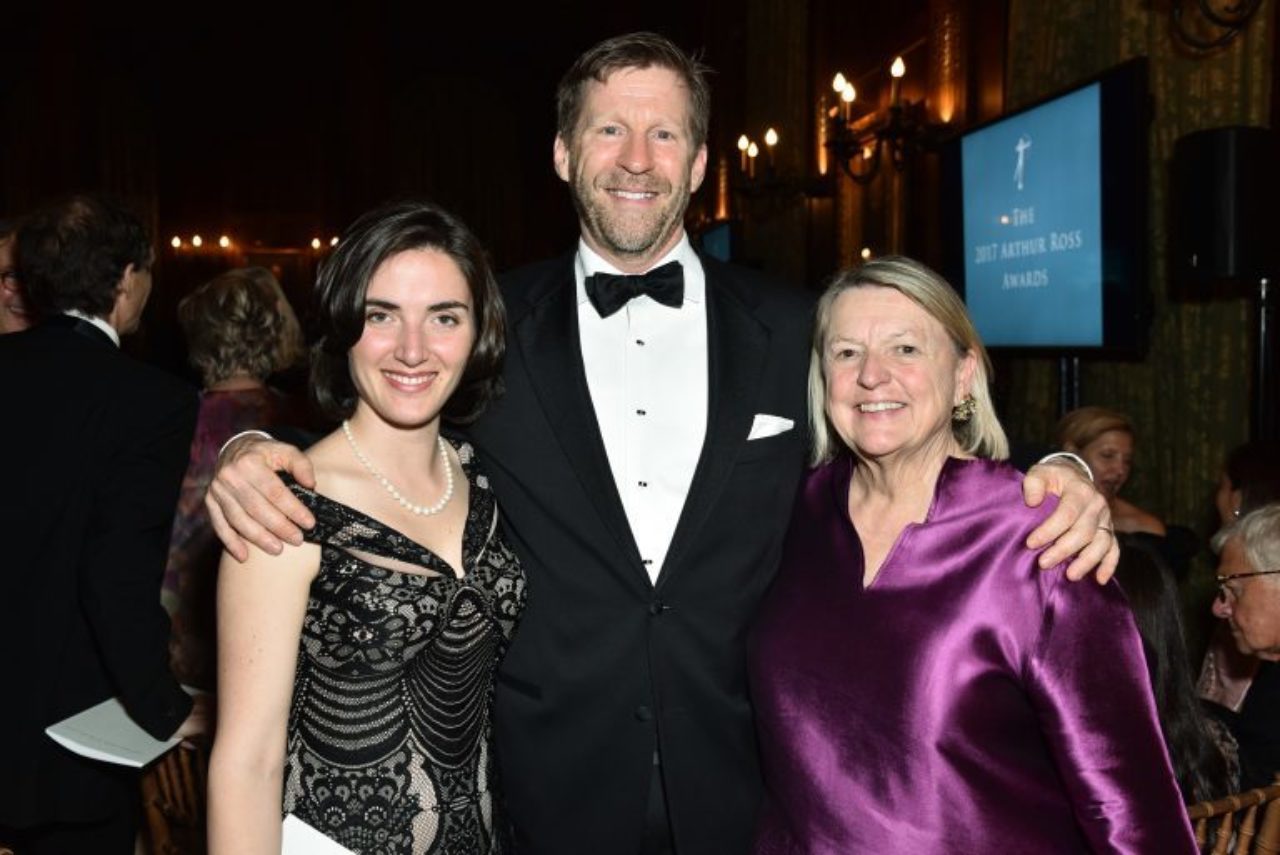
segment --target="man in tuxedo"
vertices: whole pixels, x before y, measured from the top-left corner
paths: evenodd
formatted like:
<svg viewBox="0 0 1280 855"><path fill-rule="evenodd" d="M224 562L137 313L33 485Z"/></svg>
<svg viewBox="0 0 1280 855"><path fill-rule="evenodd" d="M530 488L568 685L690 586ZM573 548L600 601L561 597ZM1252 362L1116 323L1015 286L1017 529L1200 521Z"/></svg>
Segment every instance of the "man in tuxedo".
<svg viewBox="0 0 1280 855"><path fill-rule="evenodd" d="M194 427L197 396L184 384L119 352L119 337L134 330L150 291L153 254L147 233L134 216L104 200L79 196L40 212L21 226L18 241L19 272L29 299L45 320L32 329L0 337L0 373L9 407L0 423L0 445L8 454L0 487L0 619L8 645L0 667L5 700L0 711L0 839L19 853L132 853L137 832L138 771L78 756L45 736L45 727L114 696L136 722L157 739L195 735L206 727L208 702L194 703L169 673L169 623L158 598L174 506Z"/></svg>
<svg viewBox="0 0 1280 855"><path fill-rule="evenodd" d="M748 851L761 786L745 672L748 621L773 575L806 451L805 406L812 297L697 254L683 228L683 212L705 175L709 95L702 65L661 36L639 33L606 40L580 57L559 85L554 167L573 195L582 228L575 252L503 276L509 323L504 395L469 430L500 499L507 529L529 577L529 603L499 674L496 698L499 759L518 852L540 855L665 853L731 855ZM248 438L230 448L207 501L216 527L233 554L246 554L240 535L273 552L312 520L270 472L283 467L308 484L310 469L293 449ZM1082 529L1057 545L1059 558L1090 542L1104 502L1091 498ZM1105 534L1085 563L1093 565L1110 546ZM1078 498L1063 503L1069 518L1081 513Z"/></svg>

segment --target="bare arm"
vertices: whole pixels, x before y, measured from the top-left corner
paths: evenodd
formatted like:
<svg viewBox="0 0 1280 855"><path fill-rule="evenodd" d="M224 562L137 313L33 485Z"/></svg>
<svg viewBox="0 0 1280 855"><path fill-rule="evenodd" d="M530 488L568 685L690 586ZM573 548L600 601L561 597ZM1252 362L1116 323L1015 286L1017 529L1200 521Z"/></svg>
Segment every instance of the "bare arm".
<svg viewBox="0 0 1280 855"><path fill-rule="evenodd" d="M1103 585L1112 577L1119 559L1119 550L1109 507L1104 497L1075 465L1067 462L1051 461L1033 466L1023 481L1024 500L1028 506L1035 507L1050 493L1061 497L1057 509L1028 536L1027 547L1034 549L1051 544L1039 558L1041 568L1052 567L1075 555L1067 570L1068 579L1079 580L1096 570L1097 581Z"/></svg>
<svg viewBox="0 0 1280 855"><path fill-rule="evenodd" d="M242 564L224 555L218 574L218 728L210 762L208 832L211 855L270 853L280 852L283 775L287 728L300 636L312 579L319 565L319 547L309 543L274 556L255 550Z"/></svg>
<svg viewBox="0 0 1280 855"><path fill-rule="evenodd" d="M286 486L276 472L284 470L305 487L315 487L314 473L310 462L300 450L290 445L253 436L245 436L232 441L222 452L205 501L215 532L229 553L239 562L248 559L250 543L273 555L281 554L284 542L297 545L303 542L301 529L310 529L314 524L314 517Z"/></svg>

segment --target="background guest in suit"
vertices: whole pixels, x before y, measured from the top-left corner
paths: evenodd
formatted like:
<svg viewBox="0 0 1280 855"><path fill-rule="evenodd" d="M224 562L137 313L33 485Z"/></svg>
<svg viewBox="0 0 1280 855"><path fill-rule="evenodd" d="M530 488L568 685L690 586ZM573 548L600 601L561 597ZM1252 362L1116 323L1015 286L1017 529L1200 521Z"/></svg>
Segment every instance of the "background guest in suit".
<svg viewBox="0 0 1280 855"><path fill-rule="evenodd" d="M987 355L961 300L941 277L910 259L886 257L841 274L819 302L810 363L810 408L816 467L800 489L777 578L754 623L750 675L768 791L755 851L759 853L1071 852L1188 853L1197 852L1161 735L1134 619L1117 585L1068 585L1060 566L1044 572L1025 538L1049 509L1027 509L1021 501L1021 474L1004 462L1009 447L990 400Z"/></svg>
<svg viewBox="0 0 1280 855"><path fill-rule="evenodd" d="M0 334L16 332L29 328L32 324L32 319L17 277L15 252L17 220L2 220L0 224Z"/></svg>
<svg viewBox="0 0 1280 855"><path fill-rule="evenodd" d="M804 465L806 347L812 310L809 295L695 253L683 228L683 213L705 174L709 96L704 67L662 36L637 32L604 41L580 56L559 84L553 161L579 212L580 236L575 251L502 277L509 322L505 393L469 431L487 462L512 541L529 577L530 602L499 674L497 700L498 749L518 851L530 853L664 853L728 855L747 851L761 786L745 672L745 629L774 573L790 504ZM279 444L240 442L211 486L209 510L232 554L247 554L239 534L273 552L313 520L269 470L286 467L305 484L311 476L300 454ZM1104 502L1086 485L1037 536L1045 543L1076 523L1051 549L1054 562L1080 551L1081 570L1112 554Z"/></svg>
<svg viewBox="0 0 1280 855"><path fill-rule="evenodd" d="M1270 503L1250 512L1214 536L1213 545L1219 556L1218 576L1219 592L1213 606L1215 616L1227 620L1239 652L1262 659L1239 713L1225 718L1239 745L1243 788L1269 785L1280 770L1280 677L1276 670L1280 661L1280 503Z"/></svg>
<svg viewBox="0 0 1280 855"><path fill-rule="evenodd" d="M174 672L184 683L208 690L215 688L214 600L217 564L222 552L202 504L220 447L232 435L248 428L300 423L300 405L266 384L269 375L289 367L301 357L301 332L295 316L273 274L262 268L244 268L228 271L199 287L180 302L177 315L187 342L189 362L201 373L203 386L195 432L175 514L161 598L173 621L171 648Z"/></svg>
<svg viewBox="0 0 1280 855"><path fill-rule="evenodd" d="M104 200L79 196L40 212L22 225L18 242L21 277L33 305L46 320L31 331L0 337L0 369L9 399L22 407L0 421L0 442L10 453L0 491L0 622L12 647L0 661L6 703L0 705L0 841L16 840L18 853L133 852L138 804L136 770L88 760L57 745L44 734L45 727L110 697L117 696L133 719L158 740L201 733L207 722L207 701L192 701L168 671L168 623L157 596L176 496L193 428L196 397L185 384L119 353L119 337L134 330L151 289L152 248L145 230L132 215Z"/></svg>

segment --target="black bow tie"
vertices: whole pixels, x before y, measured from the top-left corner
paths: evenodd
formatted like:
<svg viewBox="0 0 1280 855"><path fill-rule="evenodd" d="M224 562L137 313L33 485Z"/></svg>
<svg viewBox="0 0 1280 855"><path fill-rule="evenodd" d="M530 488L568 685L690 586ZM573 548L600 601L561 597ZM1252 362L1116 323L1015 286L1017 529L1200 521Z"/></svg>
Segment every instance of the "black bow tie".
<svg viewBox="0 0 1280 855"><path fill-rule="evenodd" d="M684 284L682 267L679 261L673 261L640 275L619 275L601 272L586 277L585 284L587 295L601 317L606 318L615 313L635 297L645 295L660 303L677 309L682 305Z"/></svg>

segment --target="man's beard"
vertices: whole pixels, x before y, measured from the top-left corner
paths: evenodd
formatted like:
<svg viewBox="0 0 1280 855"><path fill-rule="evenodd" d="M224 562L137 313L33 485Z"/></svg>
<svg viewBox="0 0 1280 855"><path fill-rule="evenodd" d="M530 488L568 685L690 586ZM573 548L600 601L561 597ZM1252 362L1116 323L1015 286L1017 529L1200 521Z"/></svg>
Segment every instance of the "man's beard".
<svg viewBox="0 0 1280 855"><path fill-rule="evenodd" d="M574 204L590 235L604 248L620 256L641 256L663 245L681 222L689 200L688 183L673 185L660 178L613 174L596 177L595 182L583 175L578 175L572 185ZM639 192L655 192L661 199L665 194L667 202L646 212L637 211L621 215L594 191L607 195L601 188Z"/></svg>

